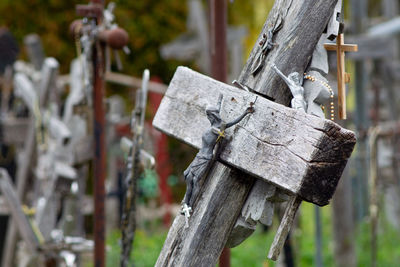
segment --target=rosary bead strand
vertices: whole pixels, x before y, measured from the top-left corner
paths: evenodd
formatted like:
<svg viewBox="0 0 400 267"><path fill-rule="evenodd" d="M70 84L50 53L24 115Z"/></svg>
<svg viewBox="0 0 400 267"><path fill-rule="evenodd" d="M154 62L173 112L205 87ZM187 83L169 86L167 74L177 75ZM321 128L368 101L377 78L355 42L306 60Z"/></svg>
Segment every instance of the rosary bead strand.
<svg viewBox="0 0 400 267"><path fill-rule="evenodd" d="M333 122L334 118L334 94L333 90L329 84L324 81L317 80L315 77L306 73L304 73L304 79L310 80L312 82L318 82L328 89L330 93L330 112L331 110L330 118Z"/></svg>

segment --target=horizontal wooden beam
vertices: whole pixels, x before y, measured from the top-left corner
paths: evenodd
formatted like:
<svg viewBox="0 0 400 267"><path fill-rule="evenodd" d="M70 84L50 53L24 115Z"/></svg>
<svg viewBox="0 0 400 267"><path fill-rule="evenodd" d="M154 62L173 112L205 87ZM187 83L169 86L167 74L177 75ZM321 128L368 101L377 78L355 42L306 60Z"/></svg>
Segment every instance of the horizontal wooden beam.
<svg viewBox="0 0 400 267"><path fill-rule="evenodd" d="M358 50L358 46L354 44L343 44L345 45L341 45L341 51L346 52L357 52ZM324 44L325 49L329 51L336 51L337 49L338 48L336 44L326 43L328 44Z"/></svg>
<svg viewBox="0 0 400 267"><path fill-rule="evenodd" d="M354 133L341 127L334 122L316 117L281 105L254 94L217 81L184 67L179 67L172 80L164 98L154 119L153 124L156 128L196 148L200 148L202 135L205 129L209 128L210 124L205 114L205 108L209 105L215 105L221 92L224 96L221 112L221 116L225 121L229 121L239 116L246 109L250 102L255 102L255 112L247 117L238 125L226 131L226 136L220 156L221 161L271 183L300 197L305 200L320 205L327 205L333 194L339 179L356 142Z"/></svg>

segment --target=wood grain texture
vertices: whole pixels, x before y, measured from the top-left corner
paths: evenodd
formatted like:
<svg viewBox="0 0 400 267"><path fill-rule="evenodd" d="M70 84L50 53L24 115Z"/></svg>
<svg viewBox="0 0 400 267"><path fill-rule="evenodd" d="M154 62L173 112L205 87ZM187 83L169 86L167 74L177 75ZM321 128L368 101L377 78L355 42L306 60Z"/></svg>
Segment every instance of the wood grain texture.
<svg viewBox="0 0 400 267"><path fill-rule="evenodd" d="M238 80L256 91L273 98L278 103L288 106L292 97L290 92L283 80L279 78L274 71L271 71L270 65L273 61L277 66L285 75L295 71L302 74L306 68L312 56L314 49L330 18L333 13L337 0L306 0L302 1L288 0L276 0L273 7L244 68ZM255 77L251 73L251 69L261 51L259 43L262 39L263 34L267 32L268 28L275 24L278 19L283 19L283 26L274 36L273 42L277 44L268 54L263 68Z"/></svg>
<svg viewBox="0 0 400 267"><path fill-rule="evenodd" d="M268 100L259 96L254 106L256 111L248 116L238 125L227 130L224 144L220 156L221 161L271 183L294 194L300 195L304 199L319 205L326 205L331 197L338 181L355 144L355 137L354 133L343 128L331 121L322 119L284 106ZM209 105L215 105L220 92L224 95L221 111L221 116L225 121L229 121L239 116L251 102L256 100L256 95L214 80L184 67L179 67L170 85L155 117L153 123L155 127L169 135L197 148L201 147L201 135L210 125L205 113L205 108Z"/></svg>
<svg viewBox="0 0 400 267"><path fill-rule="evenodd" d="M213 167L206 179L201 195L194 207L194 212L189 220L189 228L184 229L185 219L183 215L178 215L175 219L171 227L160 255L155 266L159 267L164 266L215 266L218 258L228 238L230 232L237 219L239 213L254 180L240 171L229 168L220 163L216 163Z"/></svg>

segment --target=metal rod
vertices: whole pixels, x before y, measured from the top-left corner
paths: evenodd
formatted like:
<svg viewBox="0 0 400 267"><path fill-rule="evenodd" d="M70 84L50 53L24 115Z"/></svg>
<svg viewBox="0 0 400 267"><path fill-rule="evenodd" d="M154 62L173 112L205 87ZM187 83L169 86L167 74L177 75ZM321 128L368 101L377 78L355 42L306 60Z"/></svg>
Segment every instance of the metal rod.
<svg viewBox="0 0 400 267"><path fill-rule="evenodd" d="M227 20L227 0L209 0L210 14L210 40L211 72L211 76L216 79L222 82L226 82L227 78ZM230 267L230 249L224 248L220 257L219 262L220 267Z"/></svg>
<svg viewBox="0 0 400 267"><path fill-rule="evenodd" d="M101 60L97 55L103 51L98 51L99 47L94 47L93 53L94 53L93 59L94 73L93 95L94 103L94 136L95 140L94 175L94 235L95 249L94 253L95 267L105 267L105 187L105 163L106 165L105 156L105 112L103 103L104 87L104 82L101 75L103 62ZM103 46L99 49L102 50Z"/></svg>
<svg viewBox="0 0 400 267"><path fill-rule="evenodd" d="M210 36L211 44L210 42L211 66L211 76L219 81L226 82L227 78L227 47L226 49L227 41L226 37L227 29L227 0L210 0Z"/></svg>
<svg viewBox="0 0 400 267"><path fill-rule="evenodd" d="M94 45L93 50L93 61L94 79L93 83L94 127L94 139L95 143L94 164L94 240L95 244L94 253L94 267L105 267L105 172L106 174L105 166L106 162L105 153L105 111L103 102L104 92L104 82L102 77L102 73L104 70L104 63L101 57L104 50L104 45L100 44L98 46ZM91 0L91 4L104 4L103 0Z"/></svg>
<svg viewBox="0 0 400 267"><path fill-rule="evenodd" d="M365 62L363 60L355 62L355 106L355 124L356 126L358 139L357 144L357 156L356 160L357 172L357 180L358 188L356 188L357 200L357 222L361 221L368 213L368 208L366 204L368 201L368 197L367 172L366 174L367 166L367 160L366 156L367 150L367 142L365 134L368 128L369 124L367 116L368 110L367 112L366 95L365 90L367 82ZM362 0L354 0L350 2L351 6L351 24L354 25L354 34L360 34L364 32L364 28L368 19L367 11L368 11L367 3Z"/></svg>

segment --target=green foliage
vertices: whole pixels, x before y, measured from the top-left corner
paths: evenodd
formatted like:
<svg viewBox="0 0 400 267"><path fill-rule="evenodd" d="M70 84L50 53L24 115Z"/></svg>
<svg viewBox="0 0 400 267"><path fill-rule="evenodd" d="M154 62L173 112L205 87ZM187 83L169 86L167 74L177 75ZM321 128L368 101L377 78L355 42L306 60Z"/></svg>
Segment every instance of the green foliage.
<svg viewBox="0 0 400 267"><path fill-rule="evenodd" d="M394 267L399 266L400 258L400 232L392 227L385 219L384 213L380 217L378 227L377 261L377 266ZM371 225L367 222L363 222L359 227L357 234L357 245L356 247L358 259L358 266L371 266L371 251L370 247L371 241Z"/></svg>
<svg viewBox="0 0 400 267"><path fill-rule="evenodd" d="M246 240L236 248L231 249L231 266L272 266L271 261L267 260L267 244L271 244L273 240L273 235L269 232L262 232L260 226L257 231L251 237Z"/></svg>
<svg viewBox="0 0 400 267"><path fill-rule="evenodd" d="M131 256L131 260L135 262L135 267L142 267L153 266L161 250L164 241L166 237L166 233L163 232L159 233L154 233L148 234L138 229L135 234L135 238ZM110 248L107 252L107 266L114 266L119 265L120 257L120 247L119 242L121 237L120 232L116 231L110 234L107 239L107 246ZM88 267L93 265L87 264Z"/></svg>
<svg viewBox="0 0 400 267"><path fill-rule="evenodd" d="M275 266L274 262L266 259L268 251L273 239L279 222L275 220L271 231L265 232L259 227L253 235L237 247L231 250L231 266L234 267L248 266L252 267L265 266ZM296 266L303 267L313 266L315 254L315 235L314 216L315 206L309 203L303 203L301 207L299 228L294 233L294 249ZM378 242L378 266L396 267L400 261L400 232L390 227L384 218L384 214L381 213ZM136 266L154 266L166 236L166 232L159 232L159 231L148 233L138 230L135 239L133 256ZM332 225L331 218L331 210L330 205L320 209L322 216L323 245L322 250L324 266L334 266ZM370 235L370 224L365 220L359 227L355 235L356 249L358 266L371 266ZM108 236L107 243L110 247L107 256L108 267L114 265L119 261L119 241L120 235L117 231Z"/></svg>
<svg viewBox="0 0 400 267"><path fill-rule="evenodd" d="M265 22L265 20L275 1L273 0L253 0L250 5L248 1L235 1L231 4L229 4L229 23L233 25L245 25L248 29L249 34L245 41L246 58L250 53L256 41Z"/></svg>
<svg viewBox="0 0 400 267"><path fill-rule="evenodd" d="M115 11L118 24L127 30L130 36L130 42L129 46L133 52L128 56L124 56L124 66L126 66L124 71L130 74L141 75L143 69L149 68L153 77L155 75L166 81L169 81L179 62L168 61L168 63L161 59L159 52L160 46L171 41L182 32L186 31L186 5L180 0L167 0L127 1L121 0L116 2L117 6Z"/></svg>

